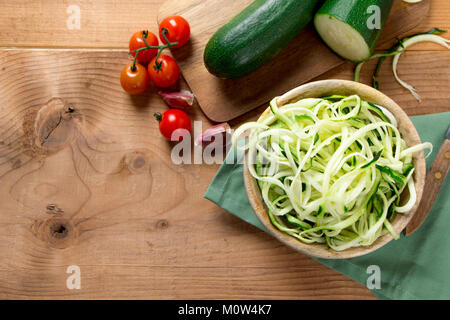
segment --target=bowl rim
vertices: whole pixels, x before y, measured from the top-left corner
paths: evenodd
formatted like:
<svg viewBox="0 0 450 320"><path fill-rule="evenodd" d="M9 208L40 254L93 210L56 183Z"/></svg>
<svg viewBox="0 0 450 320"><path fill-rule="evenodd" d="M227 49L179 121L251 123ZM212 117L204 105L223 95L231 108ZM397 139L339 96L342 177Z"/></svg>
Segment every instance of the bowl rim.
<svg viewBox="0 0 450 320"><path fill-rule="evenodd" d="M346 95L357 94L363 99L386 108L394 115L398 123L398 128L407 145L420 144L421 141L416 129L409 117L399 105L383 93L378 90L364 84L347 80L336 80L332 79L311 82L304 84L289 91L281 96L275 98L278 106L282 106L292 101L298 101L299 99L336 94ZM378 238L372 245L349 248L342 251L336 251L327 247L323 244L307 244L277 229L269 220L264 202L263 202L257 182L249 172L247 160L247 151L245 157L243 168L244 184L250 204L256 216L272 236L295 250L314 257L328 259L343 259L361 256L377 250L391 241L393 237L388 233ZM415 168L413 176L417 197L416 203L410 211L396 215L392 224L395 231L400 234L410 221L415 213L422 197L425 182L426 168L424 150L414 154L413 161ZM261 115L259 119L263 118L271 112L268 107Z"/></svg>

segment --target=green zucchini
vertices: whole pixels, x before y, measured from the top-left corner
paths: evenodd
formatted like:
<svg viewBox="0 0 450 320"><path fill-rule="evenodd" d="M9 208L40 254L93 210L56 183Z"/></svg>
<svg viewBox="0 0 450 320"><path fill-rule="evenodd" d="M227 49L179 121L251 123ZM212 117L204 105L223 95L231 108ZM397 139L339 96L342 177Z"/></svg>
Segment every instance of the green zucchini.
<svg viewBox="0 0 450 320"><path fill-rule="evenodd" d="M385 122L391 123L390 122L387 117L386 117L381 109L377 106L369 102L368 101L365 105L370 111L375 113L378 116Z"/></svg>
<svg viewBox="0 0 450 320"><path fill-rule="evenodd" d="M402 174L401 173L386 166L376 165L376 168L391 178L402 186L406 184L406 177Z"/></svg>
<svg viewBox="0 0 450 320"><path fill-rule="evenodd" d="M332 50L345 59L356 62L363 61L369 59L373 52L393 4L393 0L327 0L315 15L314 22L317 31L323 40Z"/></svg>
<svg viewBox="0 0 450 320"><path fill-rule="evenodd" d="M289 214L286 214L285 216L287 221L291 224L297 227L304 229L304 230L311 229L311 226L305 222L304 222L293 216Z"/></svg>
<svg viewBox="0 0 450 320"><path fill-rule="evenodd" d="M383 149L375 153L373 159L367 163L365 165L361 166L361 170L362 169L366 168L377 162L381 156L383 151Z"/></svg>
<svg viewBox="0 0 450 320"><path fill-rule="evenodd" d="M312 19L322 0L254 0L251 4L218 30L211 38L204 49L204 63L209 72L220 78L236 78L249 74L263 65L280 52Z"/></svg>
<svg viewBox="0 0 450 320"><path fill-rule="evenodd" d="M343 99L347 97L340 95L329 95L331 96L322 97L321 99L327 100L338 101Z"/></svg>

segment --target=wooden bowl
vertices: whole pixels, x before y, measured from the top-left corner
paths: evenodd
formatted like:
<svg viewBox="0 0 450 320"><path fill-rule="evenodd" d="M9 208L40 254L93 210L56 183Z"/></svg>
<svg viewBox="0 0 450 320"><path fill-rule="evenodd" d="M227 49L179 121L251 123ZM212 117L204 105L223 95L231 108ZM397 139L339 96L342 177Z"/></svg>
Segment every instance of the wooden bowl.
<svg viewBox="0 0 450 320"><path fill-rule="evenodd" d="M325 80L308 83L296 88L277 98L276 103L280 106L306 98L314 98L332 95L351 95L356 94L365 100L385 107L396 117L400 133L408 146L422 143L413 124L405 112L391 99L376 89L360 83L343 80ZM351 248L341 251L336 251L329 248L324 244L307 244L275 228L268 218L267 209L264 203L256 180L249 173L247 161L244 161L244 182L249 201L256 215L261 222L273 236L290 247L305 254L316 257L330 259L340 259L356 257L367 254L383 246L393 239L389 233L379 238L372 245ZM422 196L426 172L426 167L424 151L414 153L413 162L415 169L413 175L417 196L416 204L409 212L396 214L392 223L396 232L400 233L408 224L417 208ZM261 115L260 119L271 113L269 108ZM409 197L407 190L401 196L401 200Z"/></svg>

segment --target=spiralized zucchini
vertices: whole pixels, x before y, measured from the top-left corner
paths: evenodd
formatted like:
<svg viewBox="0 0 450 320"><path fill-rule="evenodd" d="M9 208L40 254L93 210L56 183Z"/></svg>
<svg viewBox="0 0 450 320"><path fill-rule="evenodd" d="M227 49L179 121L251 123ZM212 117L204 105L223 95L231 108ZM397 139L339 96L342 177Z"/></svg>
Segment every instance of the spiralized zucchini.
<svg viewBox="0 0 450 320"><path fill-rule="evenodd" d="M270 104L271 112L257 122L246 123L236 130L233 136L234 146L245 131L251 130L243 149L248 150L247 160L250 173L257 180L270 220L275 227L305 243L324 243L332 249L339 251L352 247L370 245L379 237L389 231L396 240L399 236L390 224L396 212L408 212L416 203L416 194L412 177L414 170L412 159L413 153L433 146L429 143L408 147L399 132L395 118L387 109L362 100L358 95L348 96L336 96L304 99L278 108L275 98ZM410 198L404 205L400 204L400 195L405 188L409 189Z"/></svg>

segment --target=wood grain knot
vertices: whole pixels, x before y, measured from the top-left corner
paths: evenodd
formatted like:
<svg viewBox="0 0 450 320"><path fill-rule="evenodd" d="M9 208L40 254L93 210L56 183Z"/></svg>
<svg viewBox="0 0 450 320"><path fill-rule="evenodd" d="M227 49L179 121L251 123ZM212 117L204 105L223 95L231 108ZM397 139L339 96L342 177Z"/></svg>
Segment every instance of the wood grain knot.
<svg viewBox="0 0 450 320"><path fill-rule="evenodd" d="M131 173L136 174L149 173L150 169L150 156L144 152L140 151L135 151L125 155L123 159L124 163L124 165L128 168Z"/></svg>
<svg viewBox="0 0 450 320"><path fill-rule="evenodd" d="M161 230L165 230L166 229L169 227L169 222L167 220L163 219L159 220L156 224L156 228Z"/></svg>
<svg viewBox="0 0 450 320"><path fill-rule="evenodd" d="M65 212L55 204L48 204L46 208L48 214L62 215Z"/></svg>
<svg viewBox="0 0 450 320"><path fill-rule="evenodd" d="M138 158L134 159L133 164L132 164L135 169L137 169L141 168L145 165L146 161L141 157L136 157Z"/></svg>
<svg viewBox="0 0 450 320"><path fill-rule="evenodd" d="M25 133L32 136L31 137L34 141L34 145L41 153L48 154L52 154L60 150L66 146L72 137L77 124L82 120L82 116L74 107L69 105L63 100L59 98L52 98L36 112L33 128L25 128Z"/></svg>
<svg viewBox="0 0 450 320"><path fill-rule="evenodd" d="M58 216L43 220L39 220L34 222L31 229L34 235L38 238L46 243L53 248L62 249L72 246L76 241L78 237L78 231L71 221L67 219Z"/></svg>
<svg viewBox="0 0 450 320"><path fill-rule="evenodd" d="M50 233L51 237L59 239L63 239L69 236L69 230L70 230L67 224L63 222L62 223L58 222L55 222L50 225Z"/></svg>

